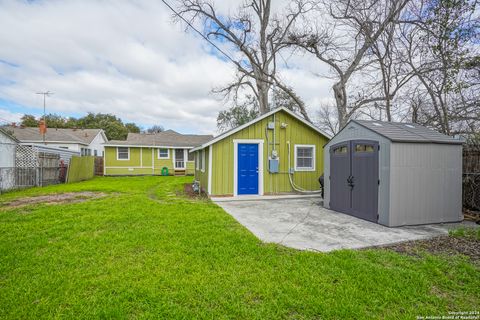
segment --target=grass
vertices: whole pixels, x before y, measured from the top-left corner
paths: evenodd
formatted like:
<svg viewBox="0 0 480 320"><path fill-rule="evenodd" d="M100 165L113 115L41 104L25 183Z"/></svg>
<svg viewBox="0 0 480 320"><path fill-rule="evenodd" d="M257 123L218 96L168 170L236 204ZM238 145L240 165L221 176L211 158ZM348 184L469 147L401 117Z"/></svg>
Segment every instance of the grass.
<svg viewBox="0 0 480 320"><path fill-rule="evenodd" d="M480 269L463 256L434 256L426 253L420 257L407 256L383 249L355 251L345 250L325 254L299 251L272 244L262 243L220 208L207 200L191 200L177 193L192 178L164 177L130 177L125 178L97 178L88 182L37 188L0 195L0 206L15 198L62 192L95 191L109 193L108 197L73 204L28 206L21 208L0 210L0 318L15 319L39 318L128 319L144 318L273 319L329 319L414 318L418 316L445 315L450 311L480 310Z"/></svg>
<svg viewBox="0 0 480 320"><path fill-rule="evenodd" d="M464 238L476 240L480 240L480 228L474 228L460 227L449 232L450 236Z"/></svg>

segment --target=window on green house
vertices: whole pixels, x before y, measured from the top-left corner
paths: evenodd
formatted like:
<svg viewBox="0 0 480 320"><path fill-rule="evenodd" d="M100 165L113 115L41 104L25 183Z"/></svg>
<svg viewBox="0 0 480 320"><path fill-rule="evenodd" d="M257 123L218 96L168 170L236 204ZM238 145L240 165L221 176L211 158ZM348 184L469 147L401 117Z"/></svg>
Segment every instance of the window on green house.
<svg viewBox="0 0 480 320"><path fill-rule="evenodd" d="M295 145L295 171L315 171L315 145Z"/></svg>
<svg viewBox="0 0 480 320"><path fill-rule="evenodd" d="M201 165L201 171L204 172L205 170L205 149L202 149Z"/></svg>
<svg viewBox="0 0 480 320"><path fill-rule="evenodd" d="M117 160L129 160L129 148L127 147L117 147Z"/></svg>
<svg viewBox="0 0 480 320"><path fill-rule="evenodd" d="M158 149L158 158L161 159L168 159L169 157L169 150L165 148L162 148Z"/></svg>
<svg viewBox="0 0 480 320"><path fill-rule="evenodd" d="M195 153L190 153L188 149L187 151L188 155L188 161L194 161L194 157L195 159L194 154Z"/></svg>

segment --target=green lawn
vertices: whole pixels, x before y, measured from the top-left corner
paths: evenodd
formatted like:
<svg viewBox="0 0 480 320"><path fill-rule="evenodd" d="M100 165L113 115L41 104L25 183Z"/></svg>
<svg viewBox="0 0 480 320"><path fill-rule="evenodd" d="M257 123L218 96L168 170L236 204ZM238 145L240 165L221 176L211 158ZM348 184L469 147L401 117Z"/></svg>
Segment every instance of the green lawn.
<svg viewBox="0 0 480 320"><path fill-rule="evenodd" d="M155 177L126 177L122 178L99 178L86 182L32 189L0 195L0 204L19 197L59 192L98 191L109 193L108 197L72 204L30 206L10 210L0 209L0 318L112 318L183 318L289 319L402 318L413 319L417 316L446 315L448 311L480 310L480 267L466 257L423 254L416 256L403 255L387 250L339 251L327 254L299 251L261 242L220 208L207 200L191 200L177 194L184 184L193 178Z"/></svg>

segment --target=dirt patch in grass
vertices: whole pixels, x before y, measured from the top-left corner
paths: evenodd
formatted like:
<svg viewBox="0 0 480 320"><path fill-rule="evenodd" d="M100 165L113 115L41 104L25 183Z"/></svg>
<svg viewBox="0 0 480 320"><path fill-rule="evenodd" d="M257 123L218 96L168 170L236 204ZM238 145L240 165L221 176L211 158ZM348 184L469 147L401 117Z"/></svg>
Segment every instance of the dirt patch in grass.
<svg viewBox="0 0 480 320"><path fill-rule="evenodd" d="M185 185L184 183L183 194L183 195L193 199L204 199L208 198L206 194L203 191L200 195L199 193L194 191L193 188L192 183L186 183Z"/></svg>
<svg viewBox="0 0 480 320"><path fill-rule="evenodd" d="M424 251L434 254L439 254L454 255L461 254L470 257L472 261L480 262L480 240L472 238L458 237L451 236L445 235L447 236L441 236L430 239L422 240L409 241L383 247L404 254L418 256L419 252Z"/></svg>
<svg viewBox="0 0 480 320"><path fill-rule="evenodd" d="M93 199L101 198L106 196L106 193L96 192L73 192L69 193L64 193L45 195L43 196L27 197L16 199L9 202L6 202L0 205L0 209L18 208L23 207L28 205L41 204L46 204L50 205L53 204L76 203L82 202Z"/></svg>

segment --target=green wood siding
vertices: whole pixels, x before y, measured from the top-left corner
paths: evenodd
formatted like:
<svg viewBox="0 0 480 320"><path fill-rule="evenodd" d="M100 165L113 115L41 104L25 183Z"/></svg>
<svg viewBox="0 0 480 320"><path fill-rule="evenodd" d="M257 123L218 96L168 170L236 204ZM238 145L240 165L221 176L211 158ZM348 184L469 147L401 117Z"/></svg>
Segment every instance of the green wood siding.
<svg viewBox="0 0 480 320"><path fill-rule="evenodd" d="M199 167L198 171L195 166L195 180L199 181L200 182L200 186L203 191L207 192L208 188L208 173L209 151L209 147L208 147L204 149L205 155L205 170L203 173ZM195 158L201 157L201 151L197 151L196 153L195 151Z"/></svg>
<svg viewBox="0 0 480 320"><path fill-rule="evenodd" d="M158 148L138 147L130 147L130 160L117 160L117 147L111 147L105 146L105 171L106 175L160 175L163 167L167 167L170 175L174 174L173 154L174 150L169 148L169 159L158 159ZM193 174L193 161L188 161L186 164L186 174Z"/></svg>
<svg viewBox="0 0 480 320"><path fill-rule="evenodd" d="M288 176L288 150L287 141L290 141L290 167L294 168L294 146L300 144L315 145L315 171L296 171L293 176L295 184L307 190L319 190L318 178L323 172L323 146L327 143L328 139L285 112L279 111L273 115L254 124L212 145L213 149L212 158L212 195L233 195L234 181L234 139L264 139L263 162L264 194L290 193L294 191L290 184ZM273 130L264 131L268 122L273 122L275 117L275 148L278 152L280 173L272 174L268 172L268 157L271 153L273 145ZM282 123L288 124L286 128L281 128ZM203 175L208 176L208 166L206 171ZM268 144L266 137L268 133Z"/></svg>

